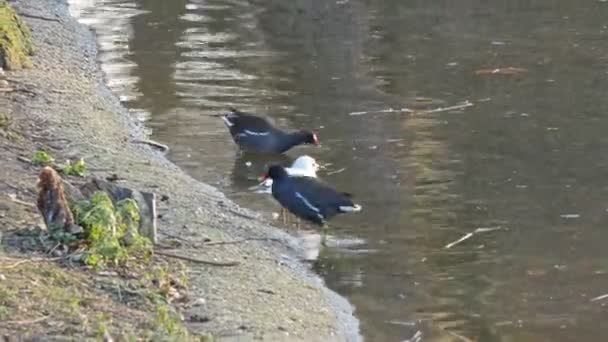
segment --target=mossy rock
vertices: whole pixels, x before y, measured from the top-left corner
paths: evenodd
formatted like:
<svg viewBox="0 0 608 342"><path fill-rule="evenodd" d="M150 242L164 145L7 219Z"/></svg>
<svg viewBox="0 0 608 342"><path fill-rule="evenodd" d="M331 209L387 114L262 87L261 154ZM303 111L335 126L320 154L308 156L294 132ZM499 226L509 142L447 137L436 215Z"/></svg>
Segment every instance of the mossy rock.
<svg viewBox="0 0 608 342"><path fill-rule="evenodd" d="M14 70L31 67L32 65L29 56L34 53L34 49L29 28L9 5L6 1L0 0L0 67L7 69Z"/></svg>

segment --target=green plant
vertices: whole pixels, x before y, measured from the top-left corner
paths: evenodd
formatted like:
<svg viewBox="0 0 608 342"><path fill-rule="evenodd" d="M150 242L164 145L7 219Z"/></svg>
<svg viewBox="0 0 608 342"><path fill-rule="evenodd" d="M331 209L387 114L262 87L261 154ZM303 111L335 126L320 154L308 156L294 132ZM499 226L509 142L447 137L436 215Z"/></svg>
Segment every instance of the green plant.
<svg viewBox="0 0 608 342"><path fill-rule="evenodd" d="M154 322L156 328L154 331L154 336L153 340L185 341L189 340L189 334L187 330L184 326L178 314L174 312L166 305L158 305L156 309L156 314Z"/></svg>
<svg viewBox="0 0 608 342"><path fill-rule="evenodd" d="M76 163L72 164L70 161L62 168L62 172L66 175L84 177L87 171L87 167L83 159L79 159Z"/></svg>
<svg viewBox="0 0 608 342"><path fill-rule="evenodd" d="M138 233L138 227L140 219L137 203L131 199L120 200L115 207L112 201L107 193L99 191L93 194L89 200L72 203L71 208L76 222L84 228L88 248L84 259L86 264L96 267L101 268L109 264L117 265L125 262L133 255L138 255L147 261L152 253L152 246L149 240Z"/></svg>
<svg viewBox="0 0 608 342"><path fill-rule="evenodd" d="M47 166L51 165L54 161L54 159L51 155L44 151L37 151L34 155L31 161L34 165L41 166Z"/></svg>

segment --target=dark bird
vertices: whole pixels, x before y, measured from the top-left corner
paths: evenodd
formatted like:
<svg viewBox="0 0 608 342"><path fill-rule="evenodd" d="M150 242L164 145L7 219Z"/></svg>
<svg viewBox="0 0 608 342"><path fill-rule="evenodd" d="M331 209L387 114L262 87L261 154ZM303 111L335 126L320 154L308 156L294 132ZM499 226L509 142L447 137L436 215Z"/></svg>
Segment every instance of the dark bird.
<svg viewBox="0 0 608 342"><path fill-rule="evenodd" d="M227 126L234 141L243 151L262 153L282 153L297 145L304 144L312 144L319 145L319 141L315 133L306 130L291 132L285 132L276 127L267 119L239 111L235 109L231 109L231 113L219 115Z"/></svg>
<svg viewBox="0 0 608 342"><path fill-rule="evenodd" d="M324 226L326 221L338 214L361 211L362 207L352 202L350 194L338 192L329 186L312 177L290 176L282 166L272 165L263 178L272 178L272 195L283 207L298 217L316 224L320 226Z"/></svg>

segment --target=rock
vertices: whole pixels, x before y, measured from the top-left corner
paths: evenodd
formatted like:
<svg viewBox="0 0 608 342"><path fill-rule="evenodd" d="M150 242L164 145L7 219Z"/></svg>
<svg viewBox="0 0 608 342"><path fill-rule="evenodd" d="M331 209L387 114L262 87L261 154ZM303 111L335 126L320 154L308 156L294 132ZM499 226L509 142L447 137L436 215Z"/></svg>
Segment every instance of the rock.
<svg viewBox="0 0 608 342"><path fill-rule="evenodd" d="M198 298L192 302L192 306L200 306L205 304L206 302L207 301L203 298L199 298L201 297Z"/></svg>
<svg viewBox="0 0 608 342"><path fill-rule="evenodd" d="M79 235L84 233L84 228L79 225L75 224L71 224L67 229L67 231L73 235Z"/></svg>

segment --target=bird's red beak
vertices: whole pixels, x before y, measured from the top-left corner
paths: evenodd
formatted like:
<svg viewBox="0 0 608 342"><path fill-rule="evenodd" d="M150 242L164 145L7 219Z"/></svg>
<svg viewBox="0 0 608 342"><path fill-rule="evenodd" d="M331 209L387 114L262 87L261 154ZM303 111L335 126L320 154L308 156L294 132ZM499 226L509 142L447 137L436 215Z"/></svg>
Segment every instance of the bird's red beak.
<svg viewBox="0 0 608 342"><path fill-rule="evenodd" d="M317 135L315 134L317 133L313 133L313 137L314 145L318 145L316 146L320 145L320 142Z"/></svg>

